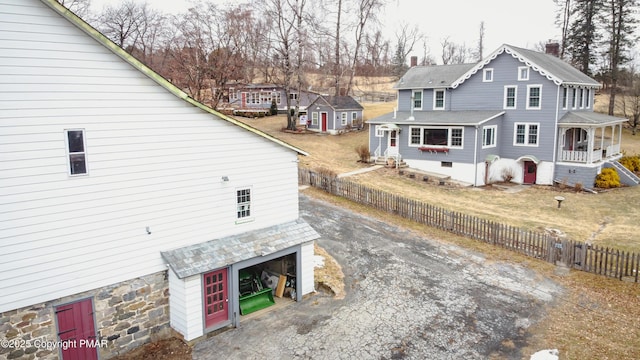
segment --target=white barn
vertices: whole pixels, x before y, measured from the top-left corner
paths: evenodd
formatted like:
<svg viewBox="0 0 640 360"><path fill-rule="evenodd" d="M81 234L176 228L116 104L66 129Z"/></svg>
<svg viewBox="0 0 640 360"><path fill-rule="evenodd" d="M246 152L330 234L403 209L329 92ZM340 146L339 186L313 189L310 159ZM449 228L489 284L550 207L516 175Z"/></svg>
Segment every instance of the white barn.
<svg viewBox="0 0 640 360"><path fill-rule="evenodd" d="M239 324L238 275L242 269L259 267L286 274L297 300L313 291L313 242L319 235L298 217L297 156L306 152L218 113L197 102L112 43L107 38L53 0L0 0L0 215L0 339L17 346L0 348L0 357L29 358L35 353L42 358L108 358L175 331L187 340L196 339L213 330ZM216 283L215 299L211 294L211 280ZM58 343L45 348L42 341Z"/></svg>

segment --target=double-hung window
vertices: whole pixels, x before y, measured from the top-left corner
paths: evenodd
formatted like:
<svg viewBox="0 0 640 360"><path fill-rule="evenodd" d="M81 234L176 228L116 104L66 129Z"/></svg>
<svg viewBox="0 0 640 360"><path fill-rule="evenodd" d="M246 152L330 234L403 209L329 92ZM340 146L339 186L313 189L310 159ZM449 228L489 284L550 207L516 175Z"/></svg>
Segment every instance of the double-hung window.
<svg viewBox="0 0 640 360"><path fill-rule="evenodd" d="M562 106L563 109L567 109L568 105L568 88L564 87L563 89Z"/></svg>
<svg viewBox="0 0 640 360"><path fill-rule="evenodd" d="M539 124L535 123L516 123L514 129L514 146L538 146L539 130Z"/></svg>
<svg viewBox="0 0 640 360"><path fill-rule="evenodd" d="M487 126L483 127L483 137L482 148L486 148L495 147L496 145L496 137L497 125L489 125L491 126Z"/></svg>
<svg viewBox="0 0 640 360"><path fill-rule="evenodd" d="M591 104L591 100L590 102L591 97L591 93L590 89L586 89L585 102L585 108L590 108Z"/></svg>
<svg viewBox="0 0 640 360"><path fill-rule="evenodd" d="M577 105L577 89L573 88L572 91L572 108L575 109Z"/></svg>
<svg viewBox="0 0 640 360"><path fill-rule="evenodd" d="M434 90L433 107L434 110L443 110L445 107L445 90L441 89L439 90Z"/></svg>
<svg viewBox="0 0 640 360"><path fill-rule="evenodd" d="M579 101L578 103L580 108L584 108L584 89L582 88L580 89L579 90Z"/></svg>
<svg viewBox="0 0 640 360"><path fill-rule="evenodd" d="M423 91L421 90L413 90L412 95L412 105L414 110L422 110L423 96Z"/></svg>
<svg viewBox="0 0 640 360"><path fill-rule="evenodd" d="M247 188L236 189L237 213L237 220L248 220L251 216L251 188L247 187Z"/></svg>
<svg viewBox="0 0 640 360"><path fill-rule="evenodd" d="M541 93L542 85L527 85L527 104L526 109L541 109Z"/></svg>
<svg viewBox="0 0 640 360"><path fill-rule="evenodd" d="M319 115L318 112L313 112L312 114L311 121L311 125L317 126L318 124Z"/></svg>
<svg viewBox="0 0 640 360"><path fill-rule="evenodd" d="M346 112L342 112L341 115L341 124L342 126L346 126L348 121L348 113Z"/></svg>
<svg viewBox="0 0 640 360"><path fill-rule="evenodd" d="M73 176L87 174L87 163L85 143L85 135L83 129L70 129L65 131L67 150L69 165L69 174Z"/></svg>
<svg viewBox="0 0 640 360"><path fill-rule="evenodd" d="M506 109L516 109L517 97L517 87L515 86L505 86L504 89L504 101L503 108Z"/></svg>

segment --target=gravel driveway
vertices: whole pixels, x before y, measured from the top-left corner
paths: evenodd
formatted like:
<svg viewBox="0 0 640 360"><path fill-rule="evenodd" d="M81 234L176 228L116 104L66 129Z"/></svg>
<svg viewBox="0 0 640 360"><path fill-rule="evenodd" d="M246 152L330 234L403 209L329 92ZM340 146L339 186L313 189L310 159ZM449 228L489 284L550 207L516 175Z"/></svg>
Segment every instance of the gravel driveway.
<svg viewBox="0 0 640 360"><path fill-rule="evenodd" d="M390 224L356 214L301 194L300 199L300 215L321 234L318 244L334 257L343 268L347 294L344 299L336 300L321 291L300 303L295 303L243 322L239 328L221 333L197 344L193 352L193 359L402 359L485 359L493 357L503 359L529 358L520 351L527 341L526 329L544 315L544 307L563 289L534 272L515 264L485 261L482 255L451 245L445 245Z"/></svg>

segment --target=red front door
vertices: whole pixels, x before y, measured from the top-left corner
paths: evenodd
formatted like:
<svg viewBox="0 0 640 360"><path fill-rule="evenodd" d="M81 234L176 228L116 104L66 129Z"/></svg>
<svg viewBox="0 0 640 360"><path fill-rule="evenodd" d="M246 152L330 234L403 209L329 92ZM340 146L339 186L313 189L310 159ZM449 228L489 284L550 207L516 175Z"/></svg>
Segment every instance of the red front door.
<svg viewBox="0 0 640 360"><path fill-rule="evenodd" d="M215 271L203 275L204 301L205 323L205 327L209 328L221 322L227 321L229 317L228 306L227 272L227 268Z"/></svg>
<svg viewBox="0 0 640 360"><path fill-rule="evenodd" d="M537 166L534 162L530 161L525 161L524 164L524 176L523 183L526 184L535 184L536 180Z"/></svg>
<svg viewBox="0 0 640 360"><path fill-rule="evenodd" d="M327 131L327 113L321 113L321 119L322 131L325 132Z"/></svg>
<svg viewBox="0 0 640 360"><path fill-rule="evenodd" d="M97 341L95 332L92 301L90 298L73 303L59 306L55 308L56 319L58 327L58 336L62 344L69 344L65 346L59 346L62 351L62 358L65 360L74 360L97 359L97 347L95 343Z"/></svg>

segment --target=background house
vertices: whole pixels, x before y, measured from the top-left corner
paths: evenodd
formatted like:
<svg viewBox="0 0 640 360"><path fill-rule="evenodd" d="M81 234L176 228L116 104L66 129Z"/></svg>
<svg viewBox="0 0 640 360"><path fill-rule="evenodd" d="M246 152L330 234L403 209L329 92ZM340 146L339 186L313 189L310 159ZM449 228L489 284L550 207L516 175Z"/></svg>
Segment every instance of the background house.
<svg viewBox="0 0 640 360"><path fill-rule="evenodd" d="M317 97L308 107L307 122L309 130L334 134L344 130L352 129L356 128L360 129L363 125L363 114L364 108L354 99L350 96L326 96L322 95Z"/></svg>
<svg viewBox="0 0 640 360"><path fill-rule="evenodd" d="M268 114L274 100L279 113L286 113L287 109L287 95L285 90L282 86L271 84L245 84L237 83L228 85L228 96L225 100L219 107L237 113L264 112ZM307 108L320 94L311 91L303 90L291 90L289 95L291 109L297 105L300 113L306 113Z"/></svg>
<svg viewBox="0 0 640 360"><path fill-rule="evenodd" d="M313 241L319 235L298 217L297 155L305 152L264 133L215 112L187 96L53 0L0 0L0 84L0 111L2 167L0 174L0 307L0 340L93 341L97 343L46 349L0 347L0 358L32 358L37 350L39 358L108 358L157 337L168 336L170 327L189 341L214 330L239 323L239 273L249 268L269 270L285 276L297 301L313 290Z"/></svg>
<svg viewBox="0 0 640 360"><path fill-rule="evenodd" d="M507 45L503 45L478 64L472 64L412 67L397 83L398 97L398 111L368 121L371 125L369 137L370 150L376 158L402 160L412 167L441 174L476 186L504 180L522 183L549 185L558 182L592 187L596 177L603 167L616 167L629 184L638 184L638 179L619 165L622 125L627 120L593 112L594 95L600 84L555 56Z"/></svg>

